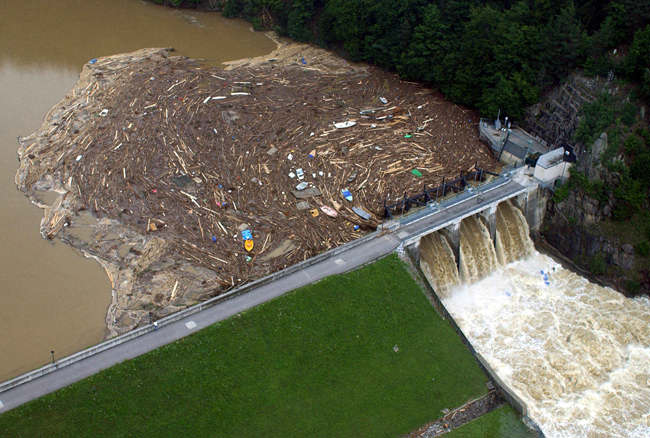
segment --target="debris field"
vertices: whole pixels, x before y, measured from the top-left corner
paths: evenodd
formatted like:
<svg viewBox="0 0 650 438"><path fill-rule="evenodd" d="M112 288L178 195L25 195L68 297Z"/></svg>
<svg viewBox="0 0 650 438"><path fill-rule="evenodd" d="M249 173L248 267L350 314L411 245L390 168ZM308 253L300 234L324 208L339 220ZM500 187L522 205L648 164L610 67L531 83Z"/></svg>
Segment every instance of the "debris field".
<svg viewBox="0 0 650 438"><path fill-rule="evenodd" d="M109 217L144 234L153 234L167 241L174 256L216 272L215 290L223 290L251 279L257 278L356 238L379 224L384 204L419 191L476 166L493 171L498 164L478 138L476 114L444 100L438 93L374 68L342 75L309 69L309 58L293 65L278 66L271 62L226 71L183 58L166 56L111 67L111 60L89 66L95 79L75 98L93 108L84 118L73 117L76 107L58 109L63 115L53 128L47 146L28 158L52 163L79 201L77 210L88 209L98 218Z"/></svg>

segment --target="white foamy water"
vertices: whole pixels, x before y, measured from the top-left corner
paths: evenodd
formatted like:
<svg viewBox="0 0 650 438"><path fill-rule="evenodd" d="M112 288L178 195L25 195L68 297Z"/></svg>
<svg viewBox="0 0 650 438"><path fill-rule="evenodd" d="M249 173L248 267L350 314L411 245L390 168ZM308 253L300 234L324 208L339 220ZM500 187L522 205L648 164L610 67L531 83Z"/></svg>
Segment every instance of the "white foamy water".
<svg viewBox="0 0 650 438"><path fill-rule="evenodd" d="M650 437L650 300L646 298L628 299L612 289L601 287L563 268L548 257L533 250L528 258L499 267L488 276L473 284L456 286L443 298L443 302L475 349L483 355L501 378L527 405L529 415L541 428L547 437L603 438L607 437L634 438Z"/></svg>

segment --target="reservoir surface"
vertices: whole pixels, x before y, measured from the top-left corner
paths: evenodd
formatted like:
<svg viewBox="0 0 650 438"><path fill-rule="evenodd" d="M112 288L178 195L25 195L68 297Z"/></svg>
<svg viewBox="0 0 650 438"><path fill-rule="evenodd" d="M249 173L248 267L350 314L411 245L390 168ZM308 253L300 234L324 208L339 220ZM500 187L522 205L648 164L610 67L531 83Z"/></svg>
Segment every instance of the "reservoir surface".
<svg viewBox="0 0 650 438"><path fill-rule="evenodd" d="M106 310L111 300L111 290L108 278L99 264L62 243L43 240L38 232L42 212L15 188L17 137L28 135L39 127L46 112L64 96L77 80L83 64L94 58L149 47L174 47L180 55L203 59L210 64L269 53L276 45L263 34L252 32L247 22L226 19L215 13L169 9L137 0L30 0L18 1L2 0L0 21L0 220L0 382L47 363L53 349L55 358L60 358L101 341L105 335Z"/></svg>

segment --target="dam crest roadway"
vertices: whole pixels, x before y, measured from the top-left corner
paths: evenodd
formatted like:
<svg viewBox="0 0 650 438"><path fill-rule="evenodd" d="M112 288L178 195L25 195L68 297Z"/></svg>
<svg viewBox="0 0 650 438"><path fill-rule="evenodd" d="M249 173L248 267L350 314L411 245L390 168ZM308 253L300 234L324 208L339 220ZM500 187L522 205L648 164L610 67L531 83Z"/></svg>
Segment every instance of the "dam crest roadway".
<svg viewBox="0 0 650 438"><path fill-rule="evenodd" d="M7 411L46 394L50 393L119 363L136 357L188 335L198 330L280 296L290 291L327 277L356 269L406 246L417 249L420 239L424 236L446 228L453 234L463 219L478 214L485 216L488 224L493 224L497 204L511 199L522 209L532 229L539 227L543 203L538 195L540 188L535 180L524 175L523 168L518 168L478 187L468 188L455 196L440 203L432 203L408 215L385 222L378 231L231 291L158 320L155 325L144 326L7 381L0 384L0 412Z"/></svg>

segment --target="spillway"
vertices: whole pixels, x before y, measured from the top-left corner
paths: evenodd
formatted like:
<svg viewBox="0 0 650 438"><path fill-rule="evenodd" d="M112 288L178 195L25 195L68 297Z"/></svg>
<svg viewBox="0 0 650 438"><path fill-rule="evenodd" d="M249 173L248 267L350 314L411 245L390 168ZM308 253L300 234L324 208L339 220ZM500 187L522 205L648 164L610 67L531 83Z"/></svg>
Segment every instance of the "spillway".
<svg viewBox="0 0 650 438"><path fill-rule="evenodd" d="M450 289L459 284L459 275L454 256L453 251L447 239L442 232L435 232L423 237L420 246L420 266L425 276L439 296L446 297Z"/></svg>
<svg viewBox="0 0 650 438"><path fill-rule="evenodd" d="M493 242L479 218L473 218L462 231L467 219L461 224L461 276L456 285L444 280L447 285L439 295L444 305L473 346L487 361L506 386L526 404L529 415L549 438L611 438L650 437L650 300L646 297L630 299L610 288L599 286L564 268L549 257L535 251L524 217L515 206L504 202L498 207L496 245L489 254L481 256ZM455 263L452 250L447 250L437 236L420 242L421 264L435 291L438 286L440 271L446 280L448 269L429 267L429 274L423 267L432 263L448 266Z"/></svg>

